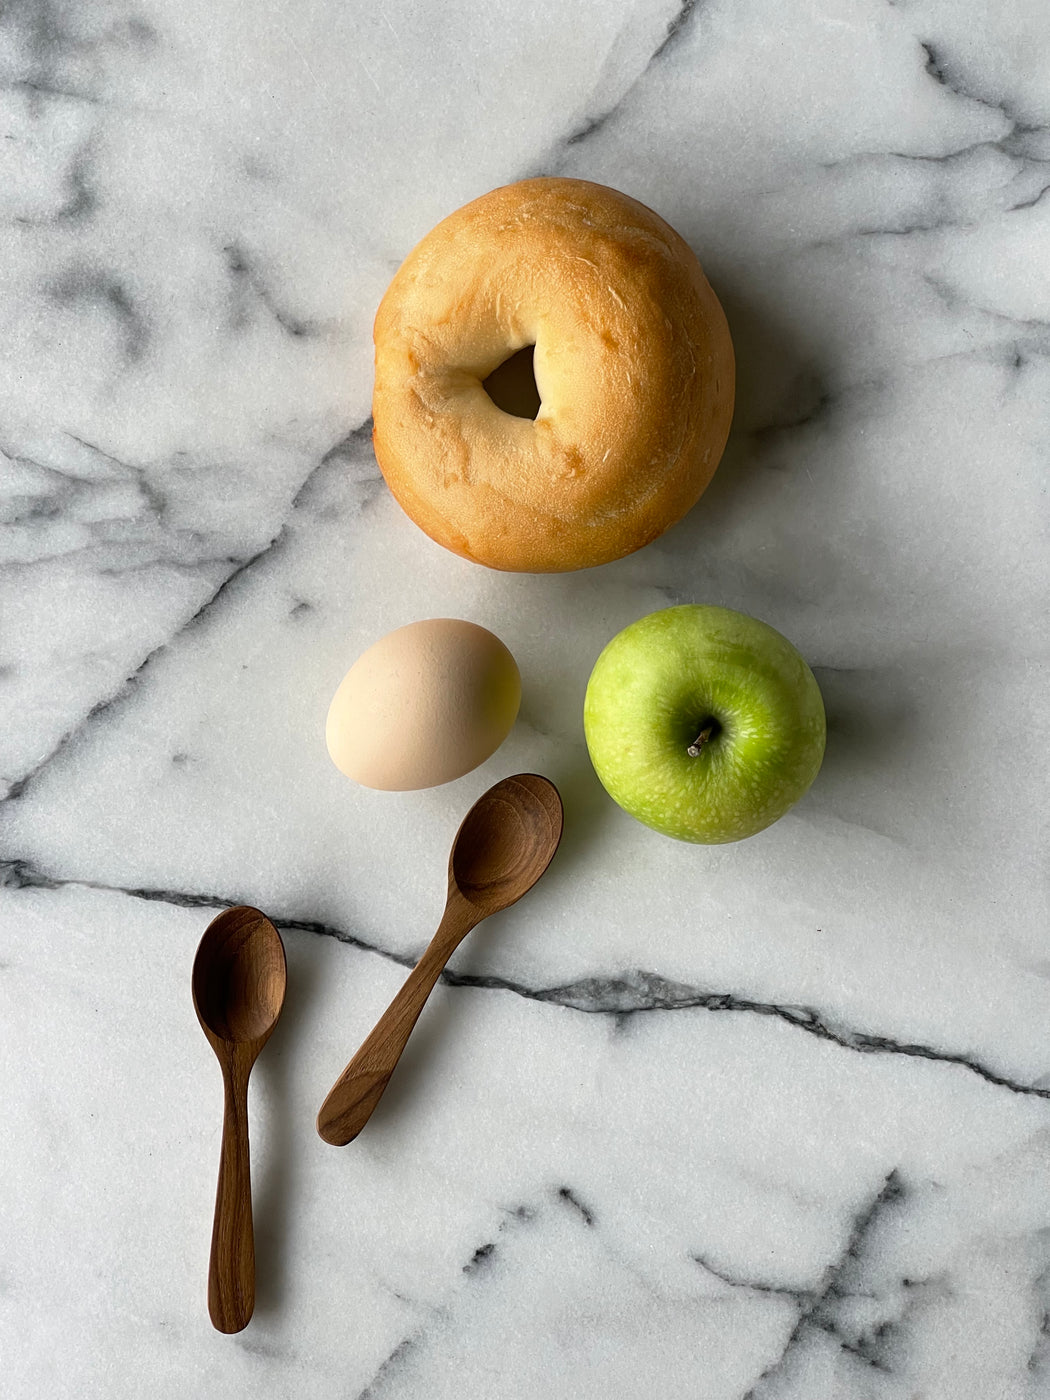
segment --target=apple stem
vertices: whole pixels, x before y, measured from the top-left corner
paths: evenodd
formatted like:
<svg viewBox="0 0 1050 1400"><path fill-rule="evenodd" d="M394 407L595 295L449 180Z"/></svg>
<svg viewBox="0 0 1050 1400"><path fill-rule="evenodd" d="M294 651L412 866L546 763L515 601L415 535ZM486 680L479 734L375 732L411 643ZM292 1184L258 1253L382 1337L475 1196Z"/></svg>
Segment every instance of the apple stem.
<svg viewBox="0 0 1050 1400"><path fill-rule="evenodd" d="M687 750L688 755L694 758L699 756L703 746L712 735L713 724L708 724L699 734Z"/></svg>

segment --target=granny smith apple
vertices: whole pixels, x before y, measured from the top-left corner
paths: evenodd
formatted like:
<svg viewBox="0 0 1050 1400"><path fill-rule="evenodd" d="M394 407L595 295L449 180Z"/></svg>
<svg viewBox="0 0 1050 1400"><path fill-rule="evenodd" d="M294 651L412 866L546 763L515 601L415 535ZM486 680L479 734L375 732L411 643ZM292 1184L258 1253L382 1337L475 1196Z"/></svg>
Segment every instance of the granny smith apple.
<svg viewBox="0 0 1050 1400"><path fill-rule="evenodd" d="M710 844L735 841L757 833L780 818L808 789L821 766L826 736L825 712L818 684L802 656L779 632L755 618L717 606L685 605L659 611L634 622L612 639L598 658L587 685L584 709L585 736L595 771L611 797L632 816L656 830L682 840Z"/></svg>

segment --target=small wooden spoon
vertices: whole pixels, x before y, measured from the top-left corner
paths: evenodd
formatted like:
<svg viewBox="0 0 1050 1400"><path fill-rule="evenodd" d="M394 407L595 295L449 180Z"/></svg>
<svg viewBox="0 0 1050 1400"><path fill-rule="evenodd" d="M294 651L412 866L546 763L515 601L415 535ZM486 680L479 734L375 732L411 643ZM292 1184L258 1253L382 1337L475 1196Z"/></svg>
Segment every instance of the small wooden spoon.
<svg viewBox="0 0 1050 1400"><path fill-rule="evenodd" d="M317 1115L318 1134L329 1144L343 1146L357 1136L378 1104L425 1003L452 953L470 930L487 917L515 903L541 878L556 851L562 834L563 810L559 792L549 780L535 774L520 774L501 781L482 796L463 819L450 854L447 905L435 936L393 1001L332 1088Z"/></svg>
<svg viewBox="0 0 1050 1400"><path fill-rule="evenodd" d="M226 910L209 924L195 955L192 976L193 1003L201 1025L219 1061L224 1079L224 1120L209 1269L208 1306L212 1323L219 1332L234 1333L246 1327L254 1309L255 1273L247 1109L248 1080L255 1061L272 1032L282 1009L286 987L285 951L277 929L258 909L242 906Z"/></svg>

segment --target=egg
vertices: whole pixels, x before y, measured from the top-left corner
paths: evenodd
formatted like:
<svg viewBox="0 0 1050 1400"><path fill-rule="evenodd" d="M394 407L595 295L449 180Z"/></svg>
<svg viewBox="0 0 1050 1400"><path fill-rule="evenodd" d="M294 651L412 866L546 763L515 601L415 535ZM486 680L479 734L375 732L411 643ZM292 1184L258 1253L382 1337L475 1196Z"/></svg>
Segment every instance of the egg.
<svg viewBox="0 0 1050 1400"><path fill-rule="evenodd" d="M326 742L331 759L346 776L370 788L392 791L423 789L445 783L465 775L492 755L511 730L519 710L521 691L519 670L510 652L495 635L475 623L451 619L431 619L412 623L388 634L361 655L342 680L331 702L326 723Z"/></svg>

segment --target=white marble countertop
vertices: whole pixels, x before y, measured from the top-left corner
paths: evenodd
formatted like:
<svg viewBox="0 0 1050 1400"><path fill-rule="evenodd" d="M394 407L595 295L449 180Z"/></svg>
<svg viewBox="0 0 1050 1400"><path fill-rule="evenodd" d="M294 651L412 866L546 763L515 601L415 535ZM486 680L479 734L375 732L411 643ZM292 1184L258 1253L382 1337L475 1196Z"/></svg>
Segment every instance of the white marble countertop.
<svg viewBox="0 0 1050 1400"><path fill-rule="evenodd" d="M1040 829L1047 808L1046 463L1050 444L1050 14L1042 0L837 0L785 6L759 0L423 5L417 0L27 0L0 8L0 732L2 897L0 901L0 1364L10 1400L292 1396L383 1399L1014 1400L1050 1395L1050 948ZM573 576L498 576L442 552L405 519L385 489L370 449L371 315L410 245L445 213L494 185L545 171L615 184L655 208L692 242L728 311L739 358L739 406L727 457L701 505L661 541L617 565ZM679 599L753 611L792 638L815 667L831 720L825 770L800 806L764 835L728 848L698 849L658 837L619 812L596 784L582 743L582 687L601 645L628 620ZM481 771L430 793L386 796L355 789L330 766L321 737L328 697L357 652L392 626L432 614L473 618L505 638L526 679L521 722ZM437 923L448 846L459 816L489 783L522 767L550 774L567 801L567 838L549 875L526 901L466 941L369 1129L341 1152L312 1131L321 1097ZM285 1015L253 1078L252 1122L259 1287L255 1320L235 1339L212 1332L203 1301L221 1109L219 1073L189 1004L192 952L216 908L243 900L280 922L291 968Z"/></svg>

